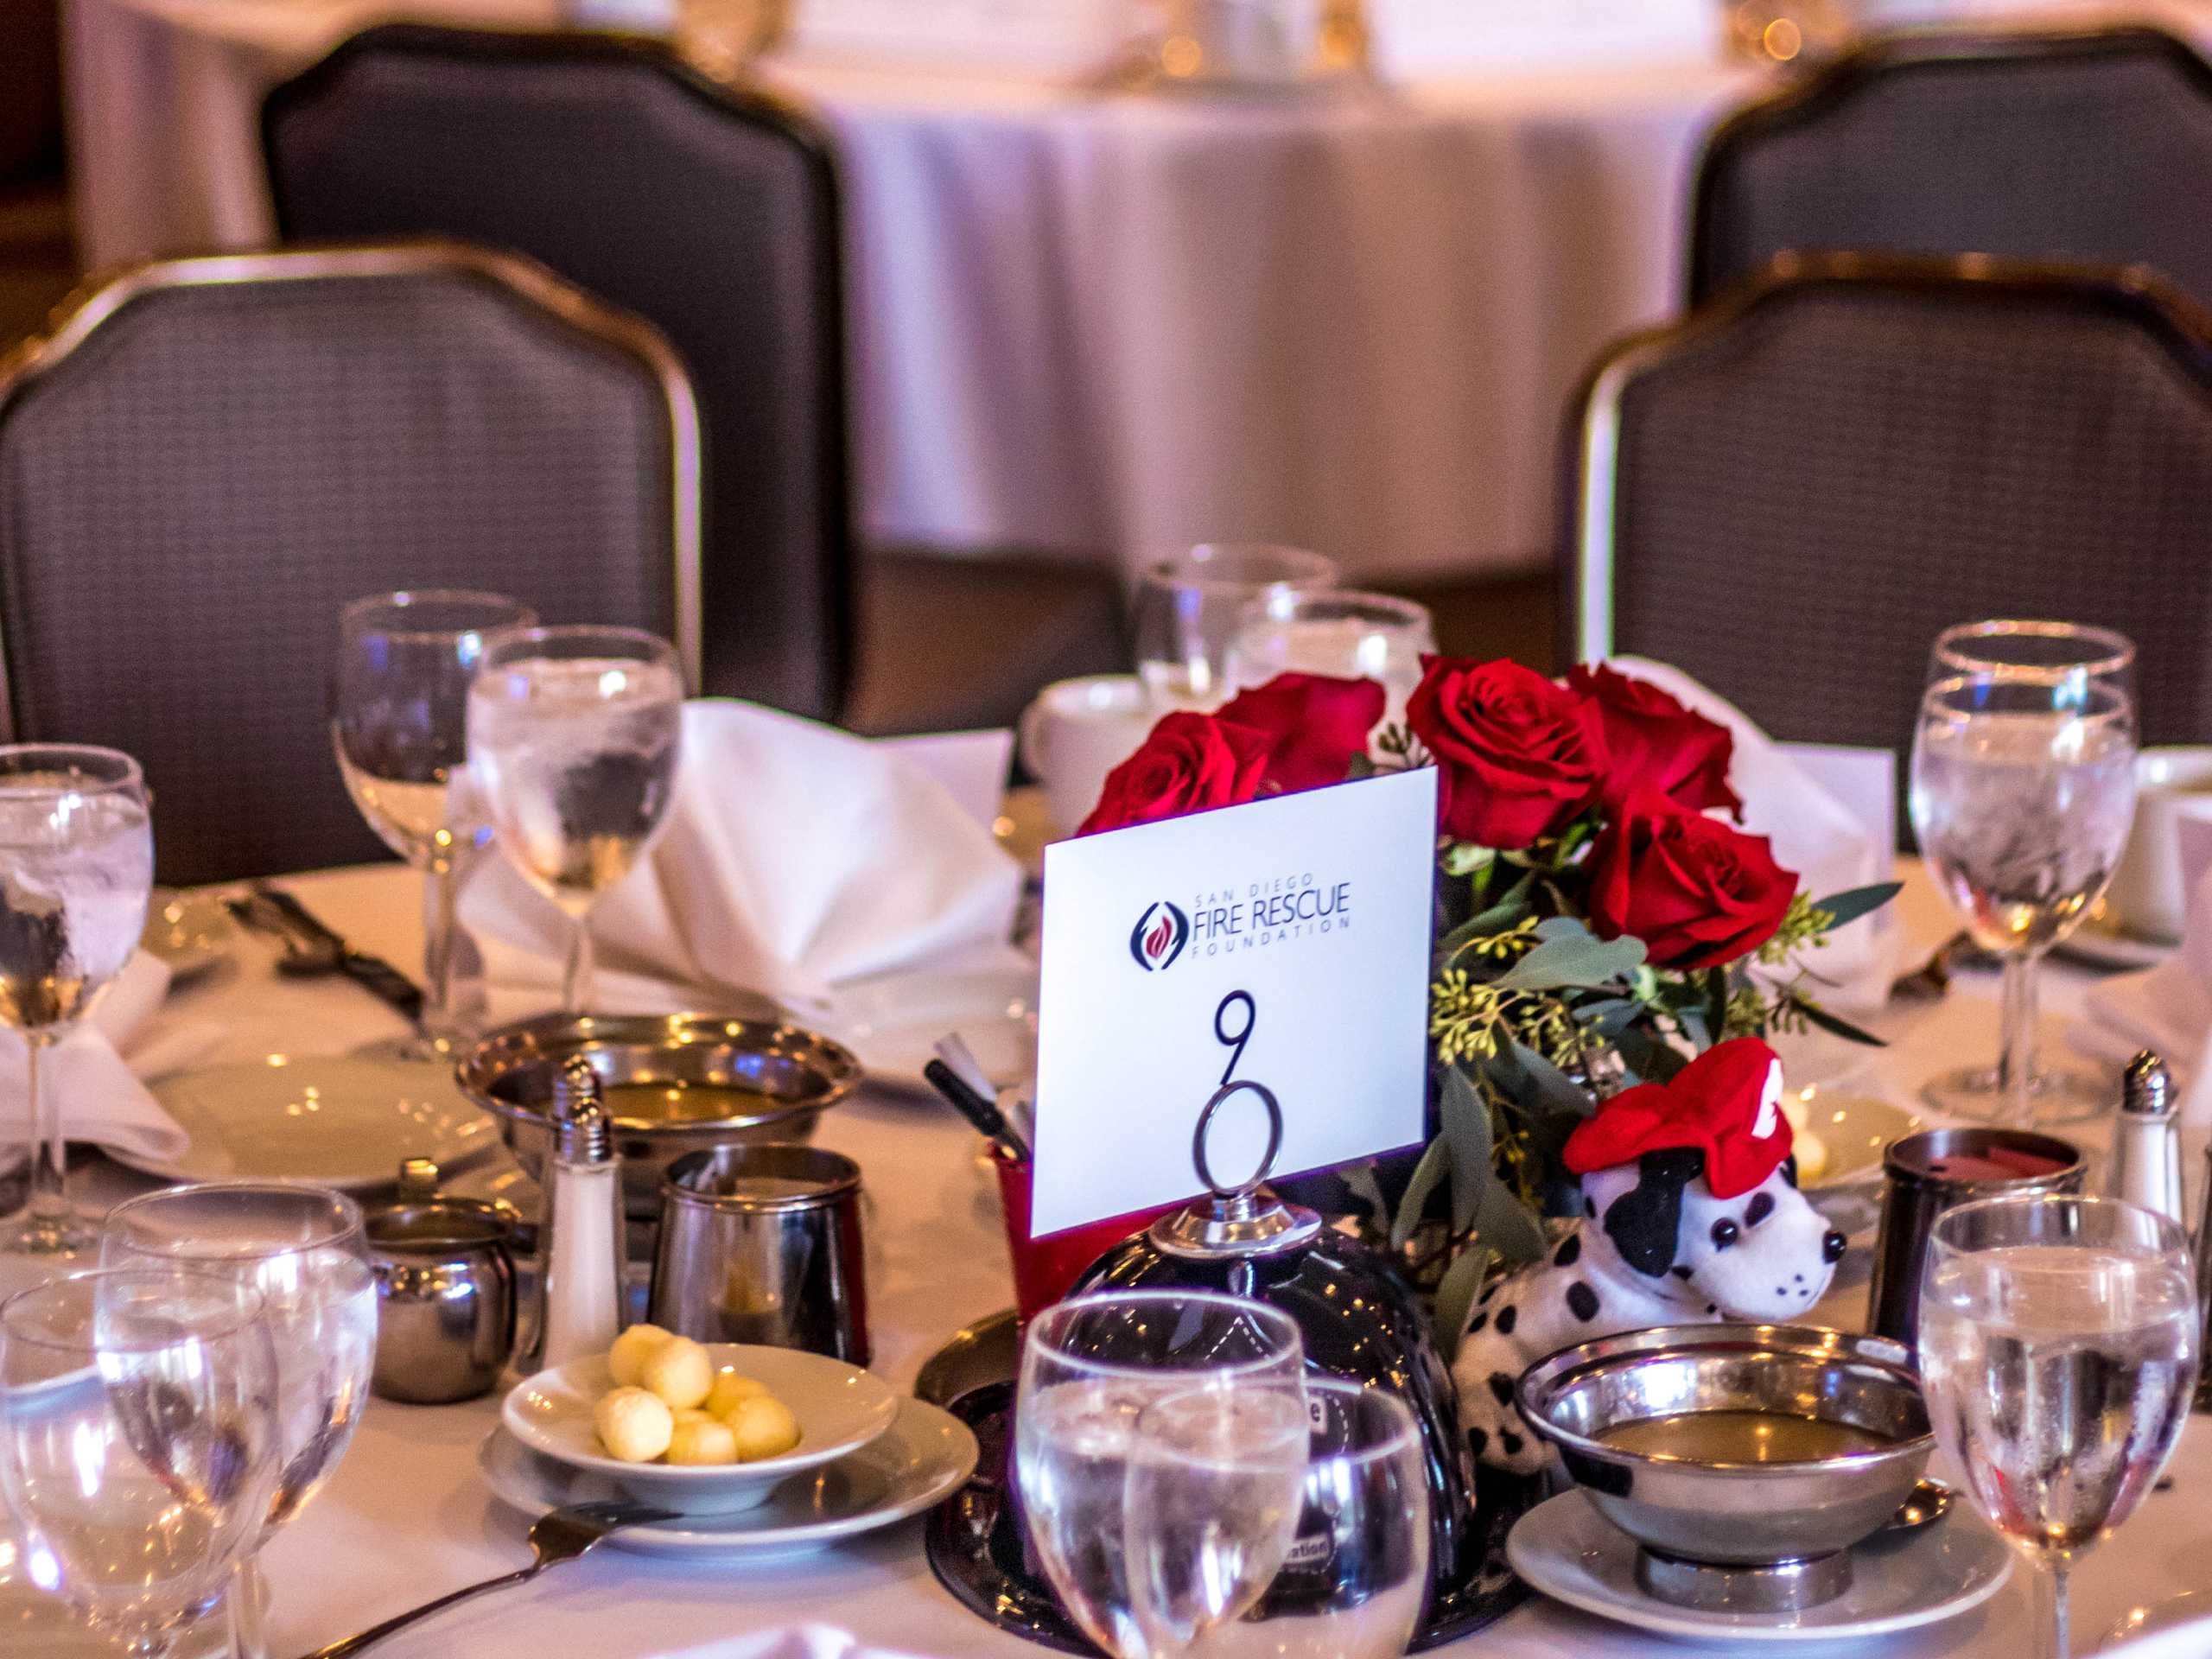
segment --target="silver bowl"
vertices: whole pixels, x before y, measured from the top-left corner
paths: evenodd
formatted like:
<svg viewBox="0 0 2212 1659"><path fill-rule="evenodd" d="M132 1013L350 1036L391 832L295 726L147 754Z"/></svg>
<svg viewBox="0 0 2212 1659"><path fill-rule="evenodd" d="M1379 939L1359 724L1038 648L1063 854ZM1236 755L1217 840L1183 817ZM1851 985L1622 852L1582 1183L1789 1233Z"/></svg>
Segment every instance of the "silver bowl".
<svg viewBox="0 0 2212 1659"><path fill-rule="evenodd" d="M1887 1339L1802 1327L1694 1324L1627 1332L1560 1351L1531 1366L1518 1383L1519 1409L1530 1429L1558 1447L1565 1467L1607 1519L1641 1544L1638 1580L1653 1595L1688 1605L1760 1611L1815 1605L1849 1586L1849 1548L1889 1522L1920 1478L1934 1446L1924 1402L1908 1350ZM1796 1462L1722 1462L1625 1450L1603 1438L1624 1425L1688 1412L1764 1411L1847 1425L1884 1437L1886 1446Z"/></svg>
<svg viewBox="0 0 2212 1659"><path fill-rule="evenodd" d="M607 1089L625 1085L726 1085L766 1096L755 1109L712 1117L653 1116L618 1095L613 1101L617 1148L623 1160L626 1209L635 1218L658 1216L662 1179L671 1165L688 1153L734 1144L808 1141L823 1111L847 1097L862 1079L861 1065L847 1049L810 1031L773 1021L694 1014L648 1016L572 1015L556 1013L521 1021L490 1033L456 1067L457 1083L473 1102L499 1119L504 1141L532 1179L540 1179L553 1137L545 1113L556 1071L570 1055L584 1054Z"/></svg>

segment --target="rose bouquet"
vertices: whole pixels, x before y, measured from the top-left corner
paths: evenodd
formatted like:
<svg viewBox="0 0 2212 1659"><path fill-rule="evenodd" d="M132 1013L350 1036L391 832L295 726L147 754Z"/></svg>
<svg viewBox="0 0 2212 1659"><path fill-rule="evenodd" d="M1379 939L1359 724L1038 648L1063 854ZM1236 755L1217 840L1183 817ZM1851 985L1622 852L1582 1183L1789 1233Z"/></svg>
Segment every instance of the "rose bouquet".
<svg viewBox="0 0 2212 1659"><path fill-rule="evenodd" d="M1773 858L1767 840L1737 828L1743 804L1728 785L1732 734L1656 687L1605 666L1575 668L1559 683L1516 664L1430 657L1400 725L1374 734L1385 699L1377 683L1286 674L1208 714L1171 713L1109 779L1079 833L1089 834L1417 766L1438 769L1437 936L1429 996L1434 1133L1393 1207L1369 1173L1352 1173L1402 1250L1419 1229L1436 1241L1412 1265L1436 1283L1439 1328L1452 1331L1492 1260L1529 1261L1545 1248L1540 1215L1567 1209L1573 1187L1560 1151L1599 1098L1640 1082L1666 1083L1700 1052L1729 1038L1818 1027L1857 1042L1878 1042L1821 1006L1811 955L1831 931L1875 909L1897 891L1893 882L1815 899Z"/></svg>

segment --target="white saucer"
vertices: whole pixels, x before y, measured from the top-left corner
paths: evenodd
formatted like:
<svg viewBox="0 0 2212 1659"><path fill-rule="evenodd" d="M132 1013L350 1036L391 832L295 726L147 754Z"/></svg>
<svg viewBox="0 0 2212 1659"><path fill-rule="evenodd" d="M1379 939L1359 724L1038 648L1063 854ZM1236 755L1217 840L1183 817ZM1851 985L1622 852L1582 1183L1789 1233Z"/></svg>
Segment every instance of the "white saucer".
<svg viewBox="0 0 2212 1659"><path fill-rule="evenodd" d="M1529 1512L1514 1526L1507 1542L1508 1560L1524 1580L1548 1596L1585 1611L1666 1637L1761 1643L1822 1642L1875 1637L1946 1619L1981 1604L2004 1584L2013 1567L2012 1549L1961 1506L1921 1532L1889 1544L1858 1546L1853 1552L1853 1585L1840 1597L1799 1613L1763 1615L1700 1611L1658 1601L1639 1589L1633 1576L1637 1544L1601 1516L1580 1490L1555 1496Z"/></svg>
<svg viewBox="0 0 2212 1659"><path fill-rule="evenodd" d="M116 1151L117 1160L143 1172L175 1180L296 1179L356 1192L391 1184L404 1158L429 1157L445 1168L487 1153L499 1143L498 1123L461 1095L448 1068L422 1063L348 1057L314 1058L271 1055L259 1062L206 1067L176 1075L149 1085L157 1101L191 1137L191 1150L175 1160L156 1160Z"/></svg>
<svg viewBox="0 0 2212 1659"><path fill-rule="evenodd" d="M757 1508L668 1524L622 1529L607 1536L607 1546L652 1556L677 1559L772 1555L805 1552L918 1514L957 1490L972 1473L979 1453L976 1439L963 1422L937 1407L906 1397L891 1427L866 1446L830 1464L789 1478ZM490 1488L503 1501L533 1518L562 1505L623 1497L614 1482L595 1472L553 1461L531 1452L502 1425L480 1445L476 1461Z"/></svg>
<svg viewBox="0 0 2212 1659"><path fill-rule="evenodd" d="M1867 1095L1853 1092L1828 1084L1815 1084L1798 1091L1798 1102L1806 1115L1805 1130L1817 1136L1827 1148L1829 1160L1819 1177L1802 1179L1806 1192L1880 1185L1883 1178L1882 1154L1888 1143L1929 1127L1918 1113Z"/></svg>
<svg viewBox="0 0 2212 1659"><path fill-rule="evenodd" d="M170 967L172 986L179 985L228 959L237 927L220 896L209 892L155 888L152 893L141 946Z"/></svg>
<svg viewBox="0 0 2212 1659"><path fill-rule="evenodd" d="M1024 1081L1035 1071L1038 977L1035 968L1010 968L893 976L840 988L836 1014L823 1024L824 1032L853 1050L872 1080L923 1091L930 1088L922 1074L937 1042L955 1031L963 1038L991 1082L1001 1086Z"/></svg>

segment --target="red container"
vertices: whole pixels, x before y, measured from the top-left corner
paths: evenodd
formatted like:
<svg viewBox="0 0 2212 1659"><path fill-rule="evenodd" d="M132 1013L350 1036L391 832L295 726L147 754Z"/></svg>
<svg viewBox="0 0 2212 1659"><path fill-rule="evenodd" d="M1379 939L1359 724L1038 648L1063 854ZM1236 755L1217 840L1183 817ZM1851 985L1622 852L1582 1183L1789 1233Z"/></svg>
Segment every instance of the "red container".
<svg viewBox="0 0 2212 1659"><path fill-rule="evenodd" d="M1018 1318L1024 1325L1040 1310L1063 1299L1074 1281L1107 1250L1147 1226L1155 1218L1180 1208L1180 1204L1132 1213L1037 1239L1031 1237L1032 1165L1010 1159L994 1144L990 1154L997 1176L1015 1287Z"/></svg>

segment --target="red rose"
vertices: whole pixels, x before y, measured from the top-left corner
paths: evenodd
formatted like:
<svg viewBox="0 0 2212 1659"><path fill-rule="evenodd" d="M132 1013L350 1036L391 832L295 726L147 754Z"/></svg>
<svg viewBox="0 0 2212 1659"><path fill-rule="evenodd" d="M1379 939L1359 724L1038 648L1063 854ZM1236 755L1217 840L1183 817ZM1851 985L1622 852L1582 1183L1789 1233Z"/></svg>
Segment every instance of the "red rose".
<svg viewBox="0 0 2212 1659"><path fill-rule="evenodd" d="M1408 723L1439 765L1439 828L1458 840L1506 851L1522 849L1570 822L1594 799L1605 766L1605 737L1596 713L1584 700L1517 663L1424 656L1424 677L1406 705Z"/></svg>
<svg viewBox="0 0 2212 1659"><path fill-rule="evenodd" d="M1268 735L1273 745L1262 779L1262 792L1291 792L1344 782L1353 757L1364 753L1369 734L1382 717L1385 703L1384 690L1377 682L1285 672L1260 687L1242 692L1217 712L1219 721Z"/></svg>
<svg viewBox="0 0 2212 1659"><path fill-rule="evenodd" d="M1617 810L1646 782L1679 805L1694 811L1719 806L1740 819L1742 802L1727 784L1733 737L1726 728L1689 709L1661 689L1608 667L1576 665L1567 673L1567 688L1596 709L1604 734L1609 761L1600 797L1606 808Z"/></svg>
<svg viewBox="0 0 2212 1659"><path fill-rule="evenodd" d="M1797 877L1774 862L1766 837L1749 836L1718 821L1681 810L1649 785L1637 791L1599 835L1592 849L1587 908L1591 928L1603 938L1632 935L1645 943L1652 964L1686 971L1732 962L1758 948L1776 932L1797 888Z"/></svg>
<svg viewBox="0 0 2212 1659"><path fill-rule="evenodd" d="M1159 721L1137 751L1107 775L1099 802L1076 833L1087 835L1248 802L1258 795L1263 769L1272 747L1269 737L1202 714L1176 711Z"/></svg>

